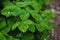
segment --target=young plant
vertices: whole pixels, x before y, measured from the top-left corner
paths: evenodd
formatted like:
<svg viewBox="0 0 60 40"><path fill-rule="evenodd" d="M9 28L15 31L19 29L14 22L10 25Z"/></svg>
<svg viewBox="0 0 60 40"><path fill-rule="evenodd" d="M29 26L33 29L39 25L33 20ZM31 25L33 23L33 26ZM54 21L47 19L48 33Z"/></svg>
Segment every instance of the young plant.
<svg viewBox="0 0 60 40"><path fill-rule="evenodd" d="M49 36L49 32L47 31L51 28L54 28L56 26L53 24L49 23L49 21L56 15L54 14L48 9L47 10L48 5L47 7L46 2L50 1L48 0L42 0L44 1L40 0L6 0L3 2L3 6L4 5L2 10L1 11L0 16L1 14L0 21L0 40L48 40Z"/></svg>

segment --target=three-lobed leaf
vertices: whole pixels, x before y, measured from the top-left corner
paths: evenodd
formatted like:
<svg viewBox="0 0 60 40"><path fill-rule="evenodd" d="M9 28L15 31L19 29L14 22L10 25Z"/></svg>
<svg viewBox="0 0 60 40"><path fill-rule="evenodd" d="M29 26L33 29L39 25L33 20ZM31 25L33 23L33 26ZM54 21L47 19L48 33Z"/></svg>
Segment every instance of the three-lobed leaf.
<svg viewBox="0 0 60 40"><path fill-rule="evenodd" d="M20 31L25 32L28 30L29 26L27 24L21 23L18 28L19 28Z"/></svg>

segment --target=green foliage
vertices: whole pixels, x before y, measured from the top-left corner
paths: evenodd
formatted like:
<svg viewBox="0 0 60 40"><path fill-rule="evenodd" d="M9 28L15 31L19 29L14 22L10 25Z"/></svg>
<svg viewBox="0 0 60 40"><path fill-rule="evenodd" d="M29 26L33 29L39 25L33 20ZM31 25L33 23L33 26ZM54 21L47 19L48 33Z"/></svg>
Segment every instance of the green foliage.
<svg viewBox="0 0 60 40"><path fill-rule="evenodd" d="M4 3L2 11L1 9L0 12L1 10L0 17L1 15L0 20L0 40L49 40L49 34L48 30L51 28L54 28L55 26L56 25L52 24L48 22L55 16L55 14L51 12L48 8L50 8L45 4L51 0L42 0L44 1L40 0L4 0L4 2L2 3Z"/></svg>

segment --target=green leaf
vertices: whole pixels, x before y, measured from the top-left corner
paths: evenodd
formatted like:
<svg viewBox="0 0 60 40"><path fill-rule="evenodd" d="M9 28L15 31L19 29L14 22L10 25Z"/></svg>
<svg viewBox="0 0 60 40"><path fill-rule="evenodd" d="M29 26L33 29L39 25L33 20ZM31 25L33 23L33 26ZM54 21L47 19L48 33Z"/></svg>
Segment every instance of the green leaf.
<svg viewBox="0 0 60 40"><path fill-rule="evenodd" d="M21 12L21 9L19 7L15 7L11 10L11 14L14 16L19 16Z"/></svg>
<svg viewBox="0 0 60 40"><path fill-rule="evenodd" d="M18 22L17 22L12 26L12 30L16 29L18 27L20 23Z"/></svg>
<svg viewBox="0 0 60 40"><path fill-rule="evenodd" d="M34 32L35 32L35 26L33 25L29 25L29 31Z"/></svg>
<svg viewBox="0 0 60 40"><path fill-rule="evenodd" d="M37 4L37 1L33 1L32 0L31 5L36 11L39 11L40 10L40 6L38 2Z"/></svg>
<svg viewBox="0 0 60 40"><path fill-rule="evenodd" d="M42 11L42 17L46 18L44 19L50 20L55 17L55 14L53 13L49 10L44 10L46 11Z"/></svg>
<svg viewBox="0 0 60 40"><path fill-rule="evenodd" d="M35 25L35 23L33 21L29 20L26 20L22 21L22 22L29 25L33 25L31 24Z"/></svg>
<svg viewBox="0 0 60 40"><path fill-rule="evenodd" d="M22 40L32 40L34 37L34 35L30 33L24 33L26 34L22 34Z"/></svg>
<svg viewBox="0 0 60 40"><path fill-rule="evenodd" d="M0 40L7 40L5 36L0 32Z"/></svg>
<svg viewBox="0 0 60 40"><path fill-rule="evenodd" d="M18 27L20 31L25 32L28 30L29 26L27 24L21 23L19 27Z"/></svg>
<svg viewBox="0 0 60 40"><path fill-rule="evenodd" d="M23 20L27 20L29 17L30 16L29 13L24 10L23 9L21 15L20 13L20 18Z"/></svg>
<svg viewBox="0 0 60 40"><path fill-rule="evenodd" d="M34 25L34 22L30 20L23 20L25 21L21 21L23 22L21 23L19 28L22 32L26 32L29 27L29 25ZM34 28L33 30L35 31Z"/></svg>
<svg viewBox="0 0 60 40"><path fill-rule="evenodd" d="M3 20L0 24L0 29L5 27L6 26L6 22L4 21Z"/></svg>
<svg viewBox="0 0 60 40"><path fill-rule="evenodd" d="M11 15L16 16L20 15L21 11L21 9L20 8L16 6L11 4L9 7L9 5L5 6L5 8L1 11L2 15L5 15L6 17L10 17Z"/></svg>
<svg viewBox="0 0 60 40"><path fill-rule="evenodd" d="M5 8L1 10L1 14L7 17L10 17L11 15L11 10L17 6L13 5L14 4L9 1L8 2L4 2L5 7L3 7Z"/></svg>
<svg viewBox="0 0 60 40"><path fill-rule="evenodd" d="M15 38L11 36L7 39L10 40L21 40L16 38Z"/></svg>
<svg viewBox="0 0 60 40"><path fill-rule="evenodd" d="M44 31L45 27L43 26L41 26L41 24L37 24L36 27L39 32L40 32ZM42 25L43 25L44 24L42 24Z"/></svg>
<svg viewBox="0 0 60 40"><path fill-rule="evenodd" d="M16 6L21 7L26 7L26 6L31 4L31 1L27 1L29 2L25 1L23 2L16 2Z"/></svg>
<svg viewBox="0 0 60 40"><path fill-rule="evenodd" d="M8 27L12 27L14 24L15 23L14 20L9 19L8 21L7 19Z"/></svg>
<svg viewBox="0 0 60 40"><path fill-rule="evenodd" d="M9 1L4 0L4 7L8 6L9 7L11 8L15 5L12 3L8 0Z"/></svg>
<svg viewBox="0 0 60 40"><path fill-rule="evenodd" d="M1 32L6 33L8 33L9 32L11 27L6 27L2 29Z"/></svg>
<svg viewBox="0 0 60 40"><path fill-rule="evenodd" d="M18 38L20 38L22 33L19 33L15 36Z"/></svg>
<svg viewBox="0 0 60 40"><path fill-rule="evenodd" d="M41 16L35 11L30 11L30 12L33 17L33 19L34 17L37 22L39 21L42 21L43 20Z"/></svg>
<svg viewBox="0 0 60 40"><path fill-rule="evenodd" d="M2 11L1 9L1 14L7 17L10 17L11 15L11 13L8 7L5 7Z"/></svg>

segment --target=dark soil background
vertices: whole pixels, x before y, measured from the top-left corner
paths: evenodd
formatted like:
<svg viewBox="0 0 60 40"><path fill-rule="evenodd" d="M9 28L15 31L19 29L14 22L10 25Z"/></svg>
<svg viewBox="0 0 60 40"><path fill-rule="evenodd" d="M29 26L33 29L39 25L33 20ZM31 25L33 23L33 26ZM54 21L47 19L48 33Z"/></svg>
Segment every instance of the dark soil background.
<svg viewBox="0 0 60 40"><path fill-rule="evenodd" d="M60 14L57 14L53 20L51 21L53 21L52 24L53 22L56 26L55 30L52 29L51 32L50 36L50 40L60 40Z"/></svg>

